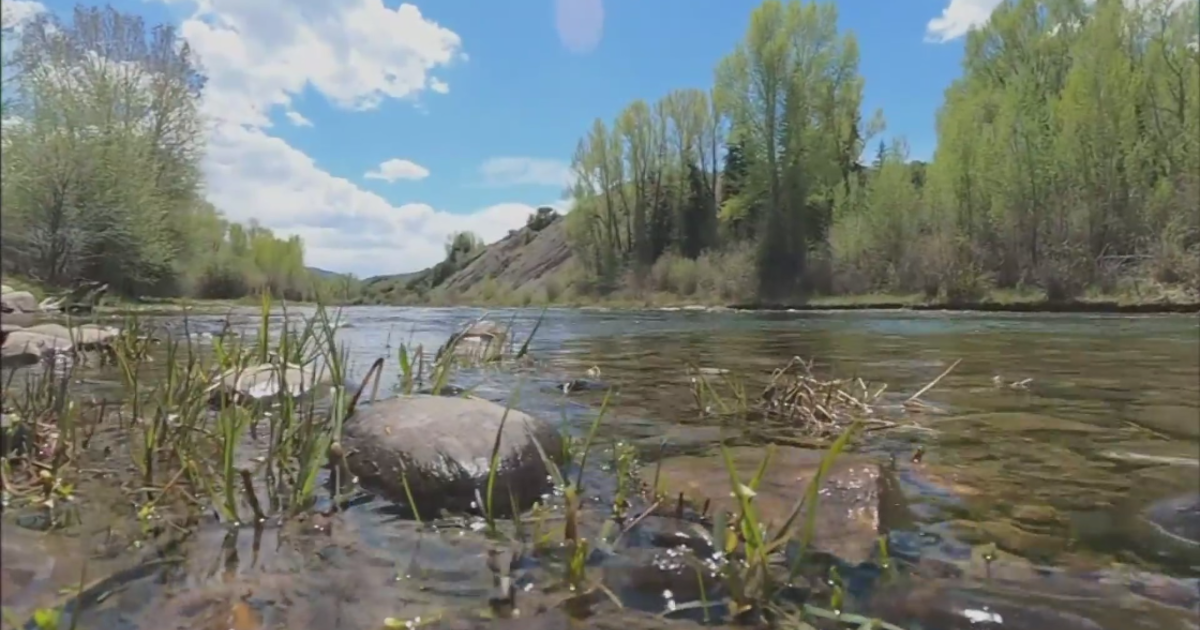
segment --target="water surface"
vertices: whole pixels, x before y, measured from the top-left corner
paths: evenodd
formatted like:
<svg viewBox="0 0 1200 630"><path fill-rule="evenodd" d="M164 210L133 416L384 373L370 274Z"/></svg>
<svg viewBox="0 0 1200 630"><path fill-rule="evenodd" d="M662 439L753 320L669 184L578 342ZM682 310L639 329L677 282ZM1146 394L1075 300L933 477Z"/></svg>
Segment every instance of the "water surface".
<svg viewBox="0 0 1200 630"><path fill-rule="evenodd" d="M539 366L518 372L470 371L459 374L460 383L501 402L519 390L519 407L583 432L605 394L597 390L564 396L555 387L588 374L614 389L610 415L599 436L606 443L620 439L639 446L646 458L680 452L704 452L723 439L754 441L753 432L700 417L690 392L688 365L727 369L753 383L795 356L813 360L822 376L855 376L887 386L887 412L921 429L871 433L857 449L894 463L915 520L892 536L897 553L952 558L970 554L971 545L994 543L1004 553L1040 566L1089 570L1121 566L1176 579L1200 578L1200 559L1157 542L1135 515L1154 500L1200 490L1200 329L1193 316L1115 316L882 312L774 313L548 310L531 346ZM89 628L149 627L138 621L165 615L183 619L178 627L192 627L185 610L208 610L205 598L234 602L214 628L234 617L239 602L249 602L263 628L273 620L309 627L371 628L386 614L410 618L456 604L485 602L491 579L479 569L487 544L468 533L430 535L375 502L340 515L336 523L309 528L268 552L264 542L255 551L249 532L232 543L218 535L196 544L210 552L192 554L214 567L184 569L185 583L205 587L155 604L154 587L143 584L115 596ZM474 309L354 307L342 310L339 338L349 349L353 376L360 377L377 357L385 357L384 387L395 381L399 343L435 348L458 326L485 313ZM958 360L962 363L923 398L933 408L927 413L905 415L900 403ZM486 315L499 323L512 322L520 344L541 314L534 310L494 310ZM224 317L201 315L188 319L193 333L215 332ZM83 374L103 394L117 377L112 371ZM253 330L255 314L251 310L233 312L232 321ZM229 547L243 549L230 570ZM405 588L405 579L422 583L420 588Z"/></svg>

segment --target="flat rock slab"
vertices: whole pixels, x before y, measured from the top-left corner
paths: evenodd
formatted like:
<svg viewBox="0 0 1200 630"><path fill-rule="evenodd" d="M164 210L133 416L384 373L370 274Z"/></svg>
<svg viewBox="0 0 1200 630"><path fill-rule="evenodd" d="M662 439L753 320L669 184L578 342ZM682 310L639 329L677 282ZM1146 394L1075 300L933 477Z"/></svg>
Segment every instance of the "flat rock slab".
<svg viewBox="0 0 1200 630"><path fill-rule="evenodd" d="M359 410L344 426L342 442L347 466L363 486L394 502L408 504L404 478L422 515L436 515L441 509L453 512L475 512L476 489L485 498L491 455L498 431L501 435L499 451L500 463L493 492L494 514L510 514L510 490L521 510L533 504L548 486L548 471L537 450L535 438L557 464L562 450L561 438L553 425L517 410L508 410L501 433L501 421L505 416L505 406L480 398L415 395L382 400Z"/></svg>
<svg viewBox="0 0 1200 630"><path fill-rule="evenodd" d="M22 329L6 333L3 343L0 347L0 362L5 367L17 367L35 364L41 360L58 354L70 352L73 344L66 340Z"/></svg>
<svg viewBox="0 0 1200 630"><path fill-rule="evenodd" d="M855 565L867 560L876 548L878 536L887 531L890 522L902 513L902 500L896 483L873 461L858 456L843 454L833 464L820 489L812 547ZM753 501L760 519L768 525L768 531L773 533L782 526L818 471L824 451L777 446ZM690 505L699 508L708 503L710 513L719 510L733 514L739 511L723 458L719 452L709 456L682 456L664 460L659 471L659 489L673 500L681 493ZM729 449L740 481L747 485L756 473L768 449L758 447L736 447ZM650 465L643 470L647 482L652 483L656 466ZM803 511L792 525L797 530L803 524L805 515Z"/></svg>

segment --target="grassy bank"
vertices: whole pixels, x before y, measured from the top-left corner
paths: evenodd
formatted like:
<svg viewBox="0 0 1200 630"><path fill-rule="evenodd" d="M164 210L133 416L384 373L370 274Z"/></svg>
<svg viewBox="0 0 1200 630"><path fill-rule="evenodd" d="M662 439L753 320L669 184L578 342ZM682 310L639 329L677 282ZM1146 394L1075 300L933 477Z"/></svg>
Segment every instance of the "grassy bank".
<svg viewBox="0 0 1200 630"><path fill-rule="evenodd" d="M774 303L754 301L730 301L719 295L698 293L687 295L655 291L644 292L620 291L605 295L583 294L568 289L552 301L543 292L535 293L519 290L492 293L486 296L471 292L460 294L436 292L423 299L411 299L395 305L449 307L539 307L635 309L658 308L729 308L737 310L936 310L1002 312L1089 313L1185 313L1200 312L1200 297L1178 287L1154 286L1140 292L1107 293L1094 290L1075 300L1050 300L1043 290L990 290L977 300L952 301L940 298L930 299L921 294L874 293L851 295L817 296L805 301Z"/></svg>

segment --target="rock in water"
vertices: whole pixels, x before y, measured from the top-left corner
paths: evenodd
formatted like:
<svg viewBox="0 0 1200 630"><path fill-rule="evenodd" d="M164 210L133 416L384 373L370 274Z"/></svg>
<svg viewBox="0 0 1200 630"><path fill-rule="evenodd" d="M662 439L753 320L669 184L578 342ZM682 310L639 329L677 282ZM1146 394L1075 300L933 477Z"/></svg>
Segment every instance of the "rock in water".
<svg viewBox="0 0 1200 630"><path fill-rule="evenodd" d="M303 367L291 364L280 367L269 363L246 367L240 370L232 369L225 372L211 390L216 402L220 402L220 397L224 395L244 401L267 402L276 401L286 394L294 398L299 398L311 392L327 378L327 374L319 373L315 362Z"/></svg>
<svg viewBox="0 0 1200 630"><path fill-rule="evenodd" d="M442 509L452 512L482 511L482 506L473 508L477 491L485 500L490 458L506 407L480 398L419 395L386 399L359 410L344 426L342 443L347 467L366 488L398 503L408 504L402 474L422 515L436 515ZM494 515L510 514L510 490L521 510L532 505L548 486L548 471L535 446L535 438L557 465L562 450L561 437L551 424L514 409L507 412L498 453L500 461L493 493Z"/></svg>
<svg viewBox="0 0 1200 630"><path fill-rule="evenodd" d="M66 340L22 329L10 332L6 331L3 343L0 347L0 362L5 367L19 367L35 364L44 359L50 358L57 354L64 354L72 351L72 344Z"/></svg>
<svg viewBox="0 0 1200 630"><path fill-rule="evenodd" d="M74 343L79 349L93 349L108 346L121 334L117 328L88 324L71 329L57 323L42 323L25 328L26 332L36 333Z"/></svg>
<svg viewBox="0 0 1200 630"><path fill-rule="evenodd" d="M877 537L908 516L897 483L874 462L859 456L843 454L836 460L822 483L816 513L813 550L827 553L851 564L858 564L868 559L877 547ZM697 510L707 503L710 512L720 510L735 514L738 510L737 499L732 496L729 474L720 453L708 457L684 456L663 460L660 469L652 465L645 468L646 475L659 474L659 490L673 501L682 493L685 501ZM773 532L782 526L816 474L824 455L823 451L777 446L753 500L760 520ZM750 483L766 453L766 448L735 447L728 449L742 483ZM805 511L792 525L796 527L805 522Z"/></svg>
<svg viewBox="0 0 1200 630"><path fill-rule="evenodd" d="M508 335L507 329L489 320L482 320L475 323L461 331L450 336L446 343L438 351L438 357L453 345L455 354L460 357L482 361L491 360L499 357L503 351Z"/></svg>
<svg viewBox="0 0 1200 630"><path fill-rule="evenodd" d="M1177 542L1193 546L1200 546L1200 492L1159 501L1149 506L1143 513L1143 518L1151 524L1159 531Z"/></svg>

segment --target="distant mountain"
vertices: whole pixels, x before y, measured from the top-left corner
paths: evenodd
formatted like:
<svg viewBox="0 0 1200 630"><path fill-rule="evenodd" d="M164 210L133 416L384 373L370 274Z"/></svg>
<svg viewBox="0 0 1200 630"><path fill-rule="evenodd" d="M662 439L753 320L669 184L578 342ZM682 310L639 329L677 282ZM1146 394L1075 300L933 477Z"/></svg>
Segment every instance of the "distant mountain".
<svg viewBox="0 0 1200 630"><path fill-rule="evenodd" d="M529 291L541 288L554 277L559 276L573 260L573 254L568 244L565 220L556 214L547 212L544 221L512 231L507 236L472 253L470 257L455 264L444 262L427 269L401 274L375 276L362 280L366 301L374 303L398 303L434 290L459 294L468 294L479 290L484 284L493 283L507 291L522 289Z"/></svg>

